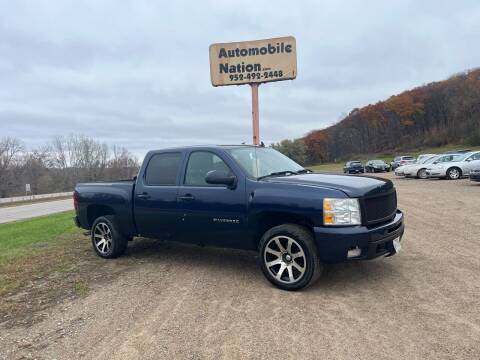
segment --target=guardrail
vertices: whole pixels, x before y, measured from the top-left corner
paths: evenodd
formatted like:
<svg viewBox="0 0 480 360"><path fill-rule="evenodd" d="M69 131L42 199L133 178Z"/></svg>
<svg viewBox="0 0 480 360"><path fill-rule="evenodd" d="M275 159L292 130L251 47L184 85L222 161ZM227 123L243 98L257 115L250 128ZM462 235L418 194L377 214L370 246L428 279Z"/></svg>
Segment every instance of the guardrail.
<svg viewBox="0 0 480 360"><path fill-rule="evenodd" d="M0 198L0 204L11 203L27 201L42 199L45 199L59 197L64 197L71 196L73 192L62 192L60 193L43 194L35 195L21 196L6 198Z"/></svg>

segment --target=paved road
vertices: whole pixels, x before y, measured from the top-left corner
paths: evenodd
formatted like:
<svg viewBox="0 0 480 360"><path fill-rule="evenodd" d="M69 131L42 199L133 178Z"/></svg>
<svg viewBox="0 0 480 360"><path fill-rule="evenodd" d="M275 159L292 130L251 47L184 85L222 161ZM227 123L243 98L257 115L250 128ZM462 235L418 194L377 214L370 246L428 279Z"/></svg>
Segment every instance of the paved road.
<svg viewBox="0 0 480 360"><path fill-rule="evenodd" d="M49 201L24 205L0 208L0 223L4 223L46 215L74 209L73 208L73 203L71 199L67 199L65 200Z"/></svg>

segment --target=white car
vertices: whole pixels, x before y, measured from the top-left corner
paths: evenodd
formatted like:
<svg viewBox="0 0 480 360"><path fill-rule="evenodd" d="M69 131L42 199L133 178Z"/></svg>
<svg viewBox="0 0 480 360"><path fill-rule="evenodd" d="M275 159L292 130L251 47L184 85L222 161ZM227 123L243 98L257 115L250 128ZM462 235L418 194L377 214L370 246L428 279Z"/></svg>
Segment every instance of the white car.
<svg viewBox="0 0 480 360"><path fill-rule="evenodd" d="M417 174L418 170L423 166L420 165L425 163L425 162L433 157L438 156L435 154L422 154L417 157L417 158L413 163L409 163L401 166L395 169L395 175L400 176L412 176L412 168L417 169L414 174ZM417 177L416 175L414 176Z"/></svg>
<svg viewBox="0 0 480 360"><path fill-rule="evenodd" d="M403 175L406 177L411 177L423 179L427 179L426 169L434 162L439 160L443 155L437 155L431 154L425 157L418 161L413 164L407 165L403 171Z"/></svg>
<svg viewBox="0 0 480 360"><path fill-rule="evenodd" d="M460 179L463 176L468 176L470 172L473 168L477 168L480 164L480 151L476 151L463 154L454 154L442 155L439 159L435 161L426 169L426 173L429 178L446 178L452 180Z"/></svg>

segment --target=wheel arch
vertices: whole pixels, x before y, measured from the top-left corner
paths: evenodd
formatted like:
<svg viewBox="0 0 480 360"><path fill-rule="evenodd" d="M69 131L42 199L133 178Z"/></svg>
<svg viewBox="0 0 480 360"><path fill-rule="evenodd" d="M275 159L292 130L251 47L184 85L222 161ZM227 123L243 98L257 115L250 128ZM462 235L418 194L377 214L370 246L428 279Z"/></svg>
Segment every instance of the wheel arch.
<svg viewBox="0 0 480 360"><path fill-rule="evenodd" d="M419 175L422 170L425 171L427 170L425 169L427 168L423 167L419 169L418 168L416 175L417 178L421 178L420 177Z"/></svg>
<svg viewBox="0 0 480 360"><path fill-rule="evenodd" d="M259 214L256 219L255 222L254 247L257 248L263 235L267 231L272 228L279 225L286 224L293 224L301 226L305 228L313 234L314 221L306 216L304 215L293 213L277 211L266 211Z"/></svg>
<svg viewBox="0 0 480 360"><path fill-rule="evenodd" d="M92 204L87 207L87 219L89 228L91 228L96 219L102 216L109 215L115 215L115 212L112 207L106 205Z"/></svg>
<svg viewBox="0 0 480 360"><path fill-rule="evenodd" d="M463 172L461 168L459 166L455 165L448 167L446 171L447 178L448 176L449 171L453 169L457 169L459 172L459 178L463 176Z"/></svg>

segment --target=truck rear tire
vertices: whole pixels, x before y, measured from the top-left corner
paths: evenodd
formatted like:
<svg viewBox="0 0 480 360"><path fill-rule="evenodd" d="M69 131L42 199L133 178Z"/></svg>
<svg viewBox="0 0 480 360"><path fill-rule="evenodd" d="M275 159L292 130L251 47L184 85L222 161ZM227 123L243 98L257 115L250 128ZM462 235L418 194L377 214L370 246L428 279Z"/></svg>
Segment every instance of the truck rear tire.
<svg viewBox="0 0 480 360"><path fill-rule="evenodd" d="M265 233L260 241L259 248L260 264L265 277L273 284L279 288L285 290L299 290L307 287L316 281L322 272L322 265L319 260L317 251L312 234L309 230L304 227L294 224L284 224L272 228Z"/></svg>
<svg viewBox="0 0 480 360"><path fill-rule="evenodd" d="M127 248L128 242L128 238L122 235L117 229L113 216L109 215L107 216L103 216L96 219L93 224L91 234L92 244L97 255L103 258L115 258L124 254Z"/></svg>

